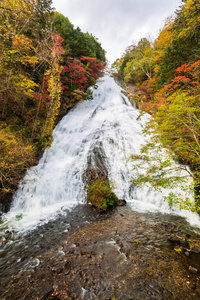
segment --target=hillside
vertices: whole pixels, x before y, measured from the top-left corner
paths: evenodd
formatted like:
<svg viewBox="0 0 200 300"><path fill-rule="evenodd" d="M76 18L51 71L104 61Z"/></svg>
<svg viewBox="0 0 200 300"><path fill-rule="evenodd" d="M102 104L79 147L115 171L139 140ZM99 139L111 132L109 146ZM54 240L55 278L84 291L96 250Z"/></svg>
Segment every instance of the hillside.
<svg viewBox="0 0 200 300"><path fill-rule="evenodd" d="M200 3L196 0L182 1L182 5L173 17L168 18L164 26L154 43L143 37L137 44L133 44L128 47L122 57L116 60L112 66L113 72L116 77L123 79L126 83L135 85L139 87L139 93L135 95L135 99L140 109L152 115L151 121L146 128L146 132L154 133L154 137L146 152L151 152L159 142L176 161L190 167L190 174L195 183L194 188L194 192L196 196L196 211L200 210L199 192L200 188L200 84ZM139 179L141 181L149 181L156 185L155 181L152 176ZM159 182L164 186L166 182Z"/></svg>
<svg viewBox="0 0 200 300"><path fill-rule="evenodd" d="M33 2L26 0L3 0L0 7L0 116L0 202L3 210L7 210L9 206L7 201L15 191L26 169L37 162L38 154L52 143L52 132L55 125L62 116L81 99L91 97L89 87L95 84L97 78L103 74L106 59L105 52L95 37L91 34L82 32L80 28L75 28L67 18L53 10L51 0L38 0Z"/></svg>

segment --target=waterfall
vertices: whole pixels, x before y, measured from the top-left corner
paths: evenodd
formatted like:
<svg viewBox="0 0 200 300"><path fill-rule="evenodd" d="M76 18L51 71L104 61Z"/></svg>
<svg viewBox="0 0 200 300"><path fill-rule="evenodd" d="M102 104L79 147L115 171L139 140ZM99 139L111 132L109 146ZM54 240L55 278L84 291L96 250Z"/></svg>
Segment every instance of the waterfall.
<svg viewBox="0 0 200 300"><path fill-rule="evenodd" d="M15 227L21 228L33 228L39 224L46 222L50 219L55 218L60 213L64 214L67 209L71 209L80 203L85 203L85 194L83 176L87 166L87 159L96 145L101 145L102 151L105 155L104 159L108 172L109 179L114 183L115 188L115 192L119 198L126 199L134 209L150 209L154 211L158 211L170 212L168 205L163 199L162 194L153 192L150 188L142 189L136 188L130 181L132 176L131 169L131 162L127 162L127 159L130 155L139 153L140 146L145 143L147 138L141 133L149 117L147 114L138 119L139 111L132 106L112 77L107 75L97 82L98 88L93 91L93 100L81 102L60 121L54 130L53 135L53 142L51 148L46 150L38 165L29 169L21 183L17 192L14 197L12 206L10 212L5 215L6 222L9 224L15 222ZM195 214L195 222L198 222L198 218Z"/></svg>

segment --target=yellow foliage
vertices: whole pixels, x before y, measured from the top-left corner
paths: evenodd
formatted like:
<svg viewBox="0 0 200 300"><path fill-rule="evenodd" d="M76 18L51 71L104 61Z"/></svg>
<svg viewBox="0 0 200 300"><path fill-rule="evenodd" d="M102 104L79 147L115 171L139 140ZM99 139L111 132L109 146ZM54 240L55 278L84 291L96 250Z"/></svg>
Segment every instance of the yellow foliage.
<svg viewBox="0 0 200 300"><path fill-rule="evenodd" d="M21 64L27 66L33 66L39 62L35 54L36 51L31 40L22 33L23 29L27 26L32 18L34 18L34 11L32 6L31 1L23 0L3 0L0 6L0 79L1 77L0 86L0 92L8 91L9 96L14 92L13 98L17 96L17 92L19 91L21 97L26 96L24 97L31 96L37 85L32 81L21 67Z"/></svg>
<svg viewBox="0 0 200 300"><path fill-rule="evenodd" d="M12 39L16 34L19 34L22 28L26 26L30 20L30 19L33 14L33 10L34 8L30 1L22 0L3 0L1 4L0 11L0 24L1 24L0 28L0 32L3 37L8 40L11 36Z"/></svg>
<svg viewBox="0 0 200 300"><path fill-rule="evenodd" d="M18 137L12 133L11 133L9 129L0 129L0 190L4 192L14 192L14 190L17 186L18 182L20 179L23 173L26 169L28 167L33 163L34 159L35 151L31 144L26 144Z"/></svg>
<svg viewBox="0 0 200 300"><path fill-rule="evenodd" d="M34 55L35 51L35 50L30 39L23 34L19 35L15 35L15 36L13 39L12 44L13 54L15 54L15 60L17 60L23 64L26 65L26 64L35 65L38 61L37 57Z"/></svg>
<svg viewBox="0 0 200 300"><path fill-rule="evenodd" d="M32 97L33 96L34 88L38 86L34 81L30 79L26 76L22 74L18 74L18 75L12 77L12 85L14 89L14 87L17 89L23 90L19 92L23 92L26 96Z"/></svg>
<svg viewBox="0 0 200 300"><path fill-rule="evenodd" d="M87 94L81 90L77 89L78 90L74 90L74 92L72 92L73 97L77 100L79 101L80 100L84 98L84 96L85 98Z"/></svg>
<svg viewBox="0 0 200 300"><path fill-rule="evenodd" d="M177 253L181 253L183 250L183 248L178 246L177 245L174 249Z"/></svg>
<svg viewBox="0 0 200 300"><path fill-rule="evenodd" d="M17 33L13 39L13 48L16 49L16 52L25 52L25 53L29 51L33 48L32 43L32 41L27 37L23 34L19 35L17 35Z"/></svg>
<svg viewBox="0 0 200 300"><path fill-rule="evenodd" d="M155 50L156 48L155 57L155 61L159 61L159 60L163 55L167 47L171 46L173 39L173 34L172 30L171 30L174 23L174 22L173 18L168 18L165 24L163 29L161 30L159 35L154 44Z"/></svg>

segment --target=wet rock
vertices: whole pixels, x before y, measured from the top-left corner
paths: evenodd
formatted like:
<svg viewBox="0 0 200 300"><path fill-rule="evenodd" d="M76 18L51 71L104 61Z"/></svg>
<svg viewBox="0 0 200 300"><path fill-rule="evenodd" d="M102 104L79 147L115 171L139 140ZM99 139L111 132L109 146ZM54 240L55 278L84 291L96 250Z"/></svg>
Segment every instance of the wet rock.
<svg viewBox="0 0 200 300"><path fill-rule="evenodd" d="M50 270L52 270L52 272L59 274L61 274L63 272L63 268L60 268L54 267Z"/></svg>
<svg viewBox="0 0 200 300"><path fill-rule="evenodd" d="M57 300L55 299L60 300L60 297L56 297L55 295L55 297L53 296L51 297L52 294L54 290L52 289L46 293L44 294L46 295L41 296L43 297L39 299L42 300L52 299Z"/></svg>
<svg viewBox="0 0 200 300"><path fill-rule="evenodd" d="M31 278L29 278L28 282L31 284L35 283L33 282L35 281Z"/></svg>
<svg viewBox="0 0 200 300"><path fill-rule="evenodd" d="M85 184L86 189L88 185L90 185L96 180L100 178L105 178L103 179L108 180L108 172L106 166L106 156L103 147L102 142L97 142L93 149L92 148L88 157L87 163L87 167L85 173L83 177Z"/></svg>
<svg viewBox="0 0 200 300"><path fill-rule="evenodd" d="M2 193L2 198L0 204L0 217L2 213L4 213L8 212L11 206L13 194L12 192L8 192L6 193Z"/></svg>
<svg viewBox="0 0 200 300"><path fill-rule="evenodd" d="M183 237L175 235L174 235L170 237L169 236L168 241L173 244L178 245L184 248L188 248L189 250L189 243L187 239Z"/></svg>
<svg viewBox="0 0 200 300"><path fill-rule="evenodd" d="M15 219L18 221L22 219L23 215L21 214L17 215L16 215Z"/></svg>
<svg viewBox="0 0 200 300"><path fill-rule="evenodd" d="M1 202L0 204L0 217L4 212L5 214L6 209L5 211L5 207Z"/></svg>
<svg viewBox="0 0 200 300"><path fill-rule="evenodd" d="M51 272L57 272L58 269L55 267L54 266L51 270L53 271Z"/></svg>
<svg viewBox="0 0 200 300"><path fill-rule="evenodd" d="M195 268L191 266L189 266L189 269L188 269L190 273L197 274L198 273L198 269Z"/></svg>
<svg viewBox="0 0 200 300"><path fill-rule="evenodd" d="M92 148L88 157L87 163L87 167L84 175L83 178L85 184L85 188L87 191L87 202L88 204L96 209L101 212L117 206L124 206L126 203L126 201L122 199L118 199L114 193L112 192L112 196L107 198L103 197L103 198L96 195L90 195L91 193L92 192L88 191L88 187L100 181L100 186L104 181L105 185L106 188L106 186L110 187L110 183L108 179L108 172L107 167L108 162L107 162L105 153L104 151L102 142L97 142L93 148ZM95 193L94 190L93 193Z"/></svg>
<svg viewBox="0 0 200 300"><path fill-rule="evenodd" d="M117 206L125 206L127 202L125 201L127 200L122 199L118 199L117 204Z"/></svg>
<svg viewBox="0 0 200 300"><path fill-rule="evenodd" d="M191 287L194 291L195 290L197 286L198 285L194 282L191 283Z"/></svg>
<svg viewBox="0 0 200 300"><path fill-rule="evenodd" d="M8 230L6 230L5 232L5 236L4 234L5 238L8 238L12 236L12 232Z"/></svg>
<svg viewBox="0 0 200 300"><path fill-rule="evenodd" d="M68 271L71 267L71 262L69 261L68 260L65 264L65 269L68 269Z"/></svg>
<svg viewBox="0 0 200 300"><path fill-rule="evenodd" d="M187 297L191 300L199 299L200 290L197 261L192 261L192 256L198 257L198 254L190 253L189 261L183 253L178 256L173 247L166 242L167 237L171 235L170 227L164 227L147 216L134 212L130 212L128 206L119 207L105 215L95 213L95 218L83 219L91 222L84 225L81 219L76 227L72 226L67 234L67 244L65 234L62 241L58 242L49 252L43 251L40 258L42 263L35 268L30 277L23 272L17 279L11 276L2 282L2 299L66 299L70 300L75 299L100 299L104 300L113 299L147 299L151 300L158 299L168 300L173 299L185 300ZM60 244L62 245L62 250L65 254L61 263L58 259L58 253L61 249ZM177 235L184 239L185 235L178 232Z"/></svg>

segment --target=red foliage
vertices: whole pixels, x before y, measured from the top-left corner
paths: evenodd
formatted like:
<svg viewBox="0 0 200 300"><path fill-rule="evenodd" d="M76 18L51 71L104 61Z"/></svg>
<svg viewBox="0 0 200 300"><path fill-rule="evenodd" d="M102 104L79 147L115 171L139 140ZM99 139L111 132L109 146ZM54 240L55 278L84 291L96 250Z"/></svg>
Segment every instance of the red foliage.
<svg viewBox="0 0 200 300"><path fill-rule="evenodd" d="M186 72L190 73L194 71L199 65L200 67L200 60L198 60L192 63L190 63L184 64L176 69L176 72L180 73L182 72L186 73Z"/></svg>
<svg viewBox="0 0 200 300"><path fill-rule="evenodd" d="M69 58L67 65L63 67L63 70L61 74L61 78L63 85L63 91L65 94L65 96L69 96L70 95L69 91L73 91L73 90L78 88L79 89L84 90L89 86L86 75L86 71L83 64L78 60L77 59Z"/></svg>
<svg viewBox="0 0 200 300"><path fill-rule="evenodd" d="M62 46L62 43L64 39L57 34L55 32L54 34L53 32L52 37L53 42L51 44L53 45L52 50L52 52L55 54L53 55L59 56L63 54L64 50Z"/></svg>
<svg viewBox="0 0 200 300"><path fill-rule="evenodd" d="M63 68L62 74L61 74L63 86L63 91L65 96L70 96L70 92L73 92L73 90L78 89L84 91L90 86L90 85L95 83L98 77L103 75L104 68L104 64L101 62L97 62L96 58L83 56L80 60L73 58L69 57L68 60Z"/></svg>
<svg viewBox="0 0 200 300"><path fill-rule="evenodd" d="M83 60L88 61L91 63L96 63L96 58L84 56L83 57L82 55L81 60L85 61Z"/></svg>
<svg viewBox="0 0 200 300"><path fill-rule="evenodd" d="M190 71L191 67L190 68L190 63L182 65L176 69L176 72L180 73L181 72L186 72Z"/></svg>
<svg viewBox="0 0 200 300"><path fill-rule="evenodd" d="M197 60L197 61L185 64L176 69L176 72L180 75L174 79L178 78L180 82L185 84L190 83L190 86L191 88L200 89L200 85L199 81L200 75L200 60Z"/></svg>
<svg viewBox="0 0 200 300"><path fill-rule="evenodd" d="M97 61L97 59L92 57L90 57L82 56L81 59L86 65L87 70L89 73L91 77L90 80L94 82L95 82L97 78L104 75L104 72L105 64L100 61Z"/></svg>
<svg viewBox="0 0 200 300"><path fill-rule="evenodd" d="M186 84L187 83L191 81L191 79L184 76L179 76L175 77L172 81L173 82L178 82Z"/></svg>
<svg viewBox="0 0 200 300"><path fill-rule="evenodd" d="M68 57L66 64L63 68L61 74L62 89L64 97L71 98L74 90L80 90L84 92L90 85L95 83L98 76L103 75L104 65L102 62L97 62L96 58L90 57L82 57L81 60L74 58ZM34 94L35 99L41 110L44 110L46 105L47 107L49 103L48 82L49 76L46 76L41 82L38 92ZM53 34L53 41L52 45L53 45L52 51L53 55L59 55L63 54L62 41L64 40L56 34ZM82 60L83 61L87 64L83 64Z"/></svg>
<svg viewBox="0 0 200 300"><path fill-rule="evenodd" d="M182 65L176 69L175 78L171 80L171 82L167 84L162 88L159 89L154 95L155 102L154 103L150 102L146 102L141 105L141 108L150 113L155 114L158 109L161 105L165 105L167 106L169 104L167 98L173 93L177 91L186 91L192 93L197 93L197 91L200 91L200 60L197 60L199 61L187 63Z"/></svg>

